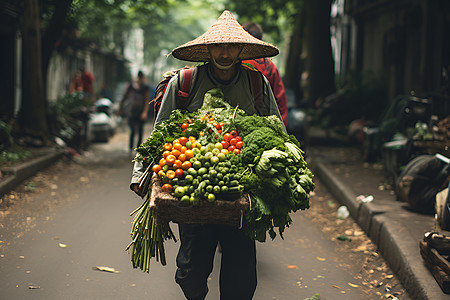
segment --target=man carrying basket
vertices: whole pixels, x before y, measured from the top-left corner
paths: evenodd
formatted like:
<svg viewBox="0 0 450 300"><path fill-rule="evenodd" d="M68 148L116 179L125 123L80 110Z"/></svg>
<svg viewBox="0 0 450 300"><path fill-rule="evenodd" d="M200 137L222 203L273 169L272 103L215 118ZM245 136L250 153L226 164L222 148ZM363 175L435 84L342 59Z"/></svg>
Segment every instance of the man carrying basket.
<svg viewBox="0 0 450 300"><path fill-rule="evenodd" d="M195 62L207 62L204 65L194 68L188 96L184 106L189 111L196 111L202 106L205 93L214 88L220 88L228 102L233 106L238 106L248 114L275 115L281 117L268 80L259 72L243 66L240 61L278 55L279 51L275 46L253 37L243 29L229 11L225 11L207 32L195 39L174 49L171 54L180 60ZM187 299L204 299L208 291L207 283L208 277L212 271L214 257L219 242L222 249L220 280L220 300L252 299L257 285L255 241L246 235L239 229L227 225L207 224L179 224L180 246L176 260L177 268L175 278ZM182 80L185 72L181 71L169 81L155 123L168 119L173 110L179 108L179 75ZM145 169L141 162L136 162L130 188L141 196L138 181Z"/></svg>

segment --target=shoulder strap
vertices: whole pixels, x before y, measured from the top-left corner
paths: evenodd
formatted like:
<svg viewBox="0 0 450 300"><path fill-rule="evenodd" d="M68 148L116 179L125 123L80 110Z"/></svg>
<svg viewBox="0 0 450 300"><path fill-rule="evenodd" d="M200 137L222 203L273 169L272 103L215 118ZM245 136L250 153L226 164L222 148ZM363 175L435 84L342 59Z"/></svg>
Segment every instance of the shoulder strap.
<svg viewBox="0 0 450 300"><path fill-rule="evenodd" d="M185 68L183 74L179 73L178 80L178 87L179 89L177 95L178 95L177 100L177 108L182 109L186 109L189 104L189 101L188 101L190 93L191 83L193 78L193 74L194 68ZM181 80L181 85L180 82L180 77L182 77Z"/></svg>
<svg viewBox="0 0 450 300"><path fill-rule="evenodd" d="M263 99L262 80L261 73L258 71L251 71L250 74L251 81L253 92L255 107L259 115L260 114L261 115L264 110L263 111L264 106Z"/></svg>

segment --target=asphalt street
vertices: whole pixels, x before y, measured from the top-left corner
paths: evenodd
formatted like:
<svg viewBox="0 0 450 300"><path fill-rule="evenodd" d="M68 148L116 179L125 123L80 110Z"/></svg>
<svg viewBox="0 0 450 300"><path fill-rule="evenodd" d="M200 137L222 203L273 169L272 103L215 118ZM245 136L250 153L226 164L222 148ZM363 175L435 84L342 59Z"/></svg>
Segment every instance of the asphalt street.
<svg viewBox="0 0 450 300"><path fill-rule="evenodd" d="M149 275L131 267L130 255L124 249L130 241L130 233L132 219L129 215L142 201L128 189L132 164L126 148L127 132L119 132L108 144L93 144L89 153L75 159L76 163L64 164L64 160L56 165L57 170L51 180L20 200L6 213L1 215L0 238L0 299L162 299L173 300L184 299L181 291L174 281L175 261L178 244L171 241L165 242L167 265L162 267L157 261L152 261ZM319 293L322 299L379 299L367 297L357 285L351 286L361 268L352 256L342 255L336 250L335 245L323 231L300 211L293 215L293 225L286 230L284 241L278 237L273 241L257 244L258 274L258 285L254 300L284 299L304 299ZM217 251L214 270L210 277L208 300L219 299L218 283L220 255ZM115 272L99 271L96 267L114 268ZM173 231L177 233L176 225L172 224Z"/></svg>

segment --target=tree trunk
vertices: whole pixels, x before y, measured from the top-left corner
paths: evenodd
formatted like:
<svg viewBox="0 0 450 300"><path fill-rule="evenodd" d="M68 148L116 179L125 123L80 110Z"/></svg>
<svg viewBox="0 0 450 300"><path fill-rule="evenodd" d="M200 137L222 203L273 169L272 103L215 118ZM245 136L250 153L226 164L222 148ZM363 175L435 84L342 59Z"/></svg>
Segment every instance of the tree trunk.
<svg viewBox="0 0 450 300"><path fill-rule="evenodd" d="M44 33L42 40L42 71L44 91L44 96L47 100L46 94L47 80L47 73L51 57L55 48L55 44L61 37L68 11L73 0L60 0L55 2L55 9L51 19Z"/></svg>
<svg viewBox="0 0 450 300"><path fill-rule="evenodd" d="M45 142L49 142L49 134L46 116L46 103L44 95L44 90L42 74L41 55L41 41L39 13L39 9L38 0L25 0L25 9L22 22L23 28L23 53L22 84L22 102L19 114L18 119L22 132L41 138Z"/></svg>
<svg viewBox="0 0 450 300"><path fill-rule="evenodd" d="M335 92L334 71L334 62L332 56L330 33L330 13L332 0L306 0L305 5L307 22L306 27L305 42L307 58L307 73L308 77L307 98L311 105L320 97L323 97Z"/></svg>
<svg viewBox="0 0 450 300"><path fill-rule="evenodd" d="M303 97L300 85L301 79L301 75L303 67L301 62L302 42L302 30L304 21L303 14L304 10L302 8L297 14L295 18L295 23L293 32L290 40L288 57L286 62L285 75L283 80L285 84L286 89L290 89L294 91L297 99L301 99Z"/></svg>

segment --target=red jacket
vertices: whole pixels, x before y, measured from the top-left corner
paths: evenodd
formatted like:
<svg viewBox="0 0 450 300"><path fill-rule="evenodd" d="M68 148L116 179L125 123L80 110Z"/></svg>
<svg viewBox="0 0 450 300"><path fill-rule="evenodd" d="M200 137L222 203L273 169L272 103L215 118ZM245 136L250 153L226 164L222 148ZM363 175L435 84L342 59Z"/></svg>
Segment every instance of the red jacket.
<svg viewBox="0 0 450 300"><path fill-rule="evenodd" d="M284 85L278 71L276 66L270 59L266 58L258 58L260 59L243 61L243 63L247 63L251 64L256 68L263 74L265 75L268 80L270 84L280 112L283 121L285 126L287 125L288 110L287 107L287 100Z"/></svg>

